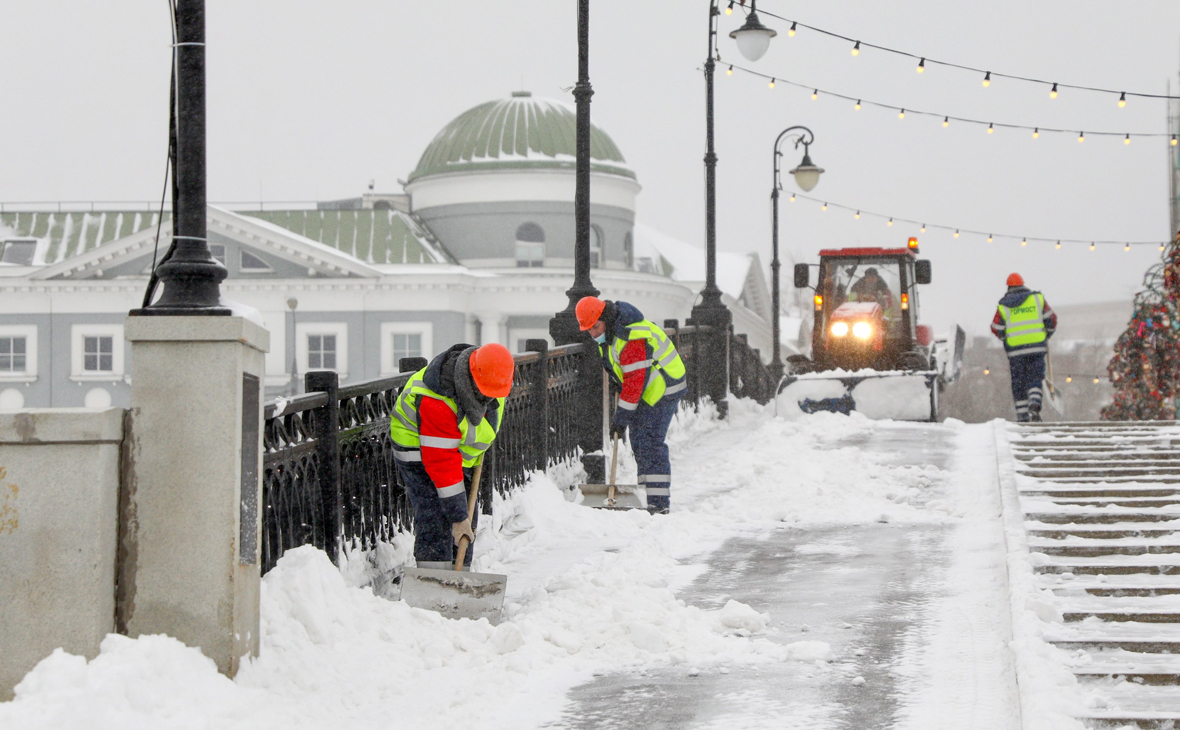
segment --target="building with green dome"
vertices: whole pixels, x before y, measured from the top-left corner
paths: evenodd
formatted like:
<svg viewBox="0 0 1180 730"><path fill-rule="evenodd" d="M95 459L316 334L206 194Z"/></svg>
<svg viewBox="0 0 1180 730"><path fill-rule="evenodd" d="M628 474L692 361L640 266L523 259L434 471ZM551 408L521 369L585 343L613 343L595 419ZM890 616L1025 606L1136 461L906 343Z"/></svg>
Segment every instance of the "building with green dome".
<svg viewBox="0 0 1180 730"><path fill-rule="evenodd" d="M254 318L271 332L264 384L269 397L298 392L308 370L335 369L345 384L396 374L401 357L430 357L458 342L499 342L518 352L529 338L548 338L548 320L567 305L566 292L573 280L575 157L575 113L569 105L517 91L508 98L483 103L459 115L431 140L399 193L369 192L354 198L297 205L243 207L209 205L207 217L210 251L228 270L222 297L258 310ZM170 214L156 200L132 207L77 203L14 207L0 202L0 384L0 411L32 407L127 406L129 351L122 330L127 311L140 306L152 265L170 246ZM620 149L603 130L593 127L591 142L592 280L604 297L632 302L651 320L686 319L704 283L704 251L636 222L636 200L642 188ZM718 251L717 282L734 316L735 328L769 359L770 295L757 255Z"/></svg>

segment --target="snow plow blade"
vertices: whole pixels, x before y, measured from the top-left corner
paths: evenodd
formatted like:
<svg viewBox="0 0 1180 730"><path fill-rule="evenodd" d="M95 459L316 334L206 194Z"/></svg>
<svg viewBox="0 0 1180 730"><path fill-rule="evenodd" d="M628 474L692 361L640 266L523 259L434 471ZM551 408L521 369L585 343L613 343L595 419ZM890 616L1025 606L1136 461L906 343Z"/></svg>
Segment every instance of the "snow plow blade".
<svg viewBox="0 0 1180 730"><path fill-rule="evenodd" d="M507 575L436 569L407 568L403 575L401 585L401 599L411 606L439 612L444 617L453 619L464 618L475 620L485 618L493 625L497 625L501 617L507 582Z"/></svg>
<svg viewBox="0 0 1180 730"><path fill-rule="evenodd" d="M614 495L612 500L610 496L610 484L583 484L578 487L583 496L582 505L594 508L623 510L628 509L643 509L644 505L639 496L640 489L639 485L614 485Z"/></svg>
<svg viewBox="0 0 1180 730"><path fill-rule="evenodd" d="M778 401L784 407L797 407L805 413L830 412L849 414L854 410L870 418L912 421L936 421L938 413L938 382L940 375L936 370L922 371L874 371L839 373L825 372L786 376L778 395Z"/></svg>

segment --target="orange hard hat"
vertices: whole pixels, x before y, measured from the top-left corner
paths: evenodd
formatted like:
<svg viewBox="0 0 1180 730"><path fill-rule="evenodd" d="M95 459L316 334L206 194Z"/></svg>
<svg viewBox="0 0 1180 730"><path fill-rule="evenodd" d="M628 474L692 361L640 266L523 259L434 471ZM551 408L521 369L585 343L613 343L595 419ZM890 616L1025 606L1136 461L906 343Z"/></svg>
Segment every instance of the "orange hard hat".
<svg viewBox="0 0 1180 730"><path fill-rule="evenodd" d="M1024 286L1024 281L1021 275L1017 273L1011 273L1007 279L1007 286L1011 287L1016 286Z"/></svg>
<svg viewBox="0 0 1180 730"><path fill-rule="evenodd" d="M489 397L507 397L512 390L514 371L514 358L506 347L497 343L489 343L476 349L470 356L469 367L473 381L482 394Z"/></svg>
<svg viewBox="0 0 1180 730"><path fill-rule="evenodd" d="M583 331L589 330L600 318L605 308L605 302L597 297L591 296L585 296L577 304L575 310L580 329Z"/></svg>

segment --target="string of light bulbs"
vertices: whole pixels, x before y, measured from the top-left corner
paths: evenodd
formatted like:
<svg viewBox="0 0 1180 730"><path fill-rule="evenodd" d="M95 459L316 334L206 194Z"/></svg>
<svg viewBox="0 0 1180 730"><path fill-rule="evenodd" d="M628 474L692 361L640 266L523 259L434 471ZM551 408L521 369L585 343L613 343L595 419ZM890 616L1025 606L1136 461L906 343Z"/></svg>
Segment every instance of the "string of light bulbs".
<svg viewBox="0 0 1180 730"><path fill-rule="evenodd" d="M949 127L952 122L970 124L985 128L988 134L993 134L996 129L1010 129L1031 132L1032 139L1038 139L1042 133L1077 135L1078 142L1084 142L1087 136L1121 138L1126 146L1135 138L1170 138L1170 143L1176 147L1180 141L1177 135L1167 133L1123 132L1075 130L1062 128L996 122L927 111L885 103L827 90L758 71L736 64L727 64L726 74L731 75L736 71L769 81L768 85L772 90L778 84L811 91L811 98L815 100L822 96L854 102L853 109L858 111L865 105L897 112L899 118L903 119L908 115L922 116L941 119L943 128Z"/></svg>
<svg viewBox="0 0 1180 730"><path fill-rule="evenodd" d="M852 56L859 56L862 49L871 49L915 60L919 63L915 67L917 73L922 73L930 66L940 66L974 73L982 76L981 82L983 87L990 87L993 78L1012 80L1040 85L1049 89L1049 98L1056 99L1061 88L1099 93L1117 96L1117 103L1120 108L1126 107L1128 97L1156 99L1180 99L1180 96L1120 90L1054 81L1028 76L998 72L983 68L936 59L931 57L864 41L811 25L768 11L764 7L758 9L758 13L791 24L786 34L790 37L794 37L800 28L853 44L851 50ZM736 0L730 0L725 13L731 15ZM736 1L745 9L745 0Z"/></svg>
<svg viewBox="0 0 1180 730"><path fill-rule="evenodd" d="M956 240L963 235L986 237L986 243L992 243L998 240L1019 241L1021 246L1027 246L1030 242L1054 244L1056 249L1061 249L1064 244L1080 244L1089 246L1089 250L1094 251L1099 245L1106 246L1116 245L1123 247L1125 251L1130 251L1132 246L1156 246L1163 252L1167 241L1123 241L1088 239L1054 238L1024 236L938 224L929 224L923 221L878 213L861 208L830 202L824 199L793 192L789 196L789 203L801 199L821 204L821 210L838 209L853 213L853 218L857 220L867 217L883 220L889 228L898 223L919 226L919 234L932 230L949 231Z"/></svg>

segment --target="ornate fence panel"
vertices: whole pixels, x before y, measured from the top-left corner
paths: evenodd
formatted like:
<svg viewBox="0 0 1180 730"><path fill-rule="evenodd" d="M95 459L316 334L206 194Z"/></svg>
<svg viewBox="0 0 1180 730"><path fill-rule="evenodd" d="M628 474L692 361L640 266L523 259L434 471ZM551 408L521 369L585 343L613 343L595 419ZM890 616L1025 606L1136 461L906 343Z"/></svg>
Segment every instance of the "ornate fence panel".
<svg viewBox="0 0 1180 730"><path fill-rule="evenodd" d="M729 345L729 389L735 396L751 398L762 404L766 404L774 397L777 385L766 366L762 363L758 349L750 348L746 335L742 334L735 335L731 333Z"/></svg>
<svg viewBox="0 0 1180 730"><path fill-rule="evenodd" d="M262 570L270 569L285 550L305 544L324 545L324 527L320 488L320 464L311 415L328 401L323 393L313 393L288 401L267 405L264 435Z"/></svg>

